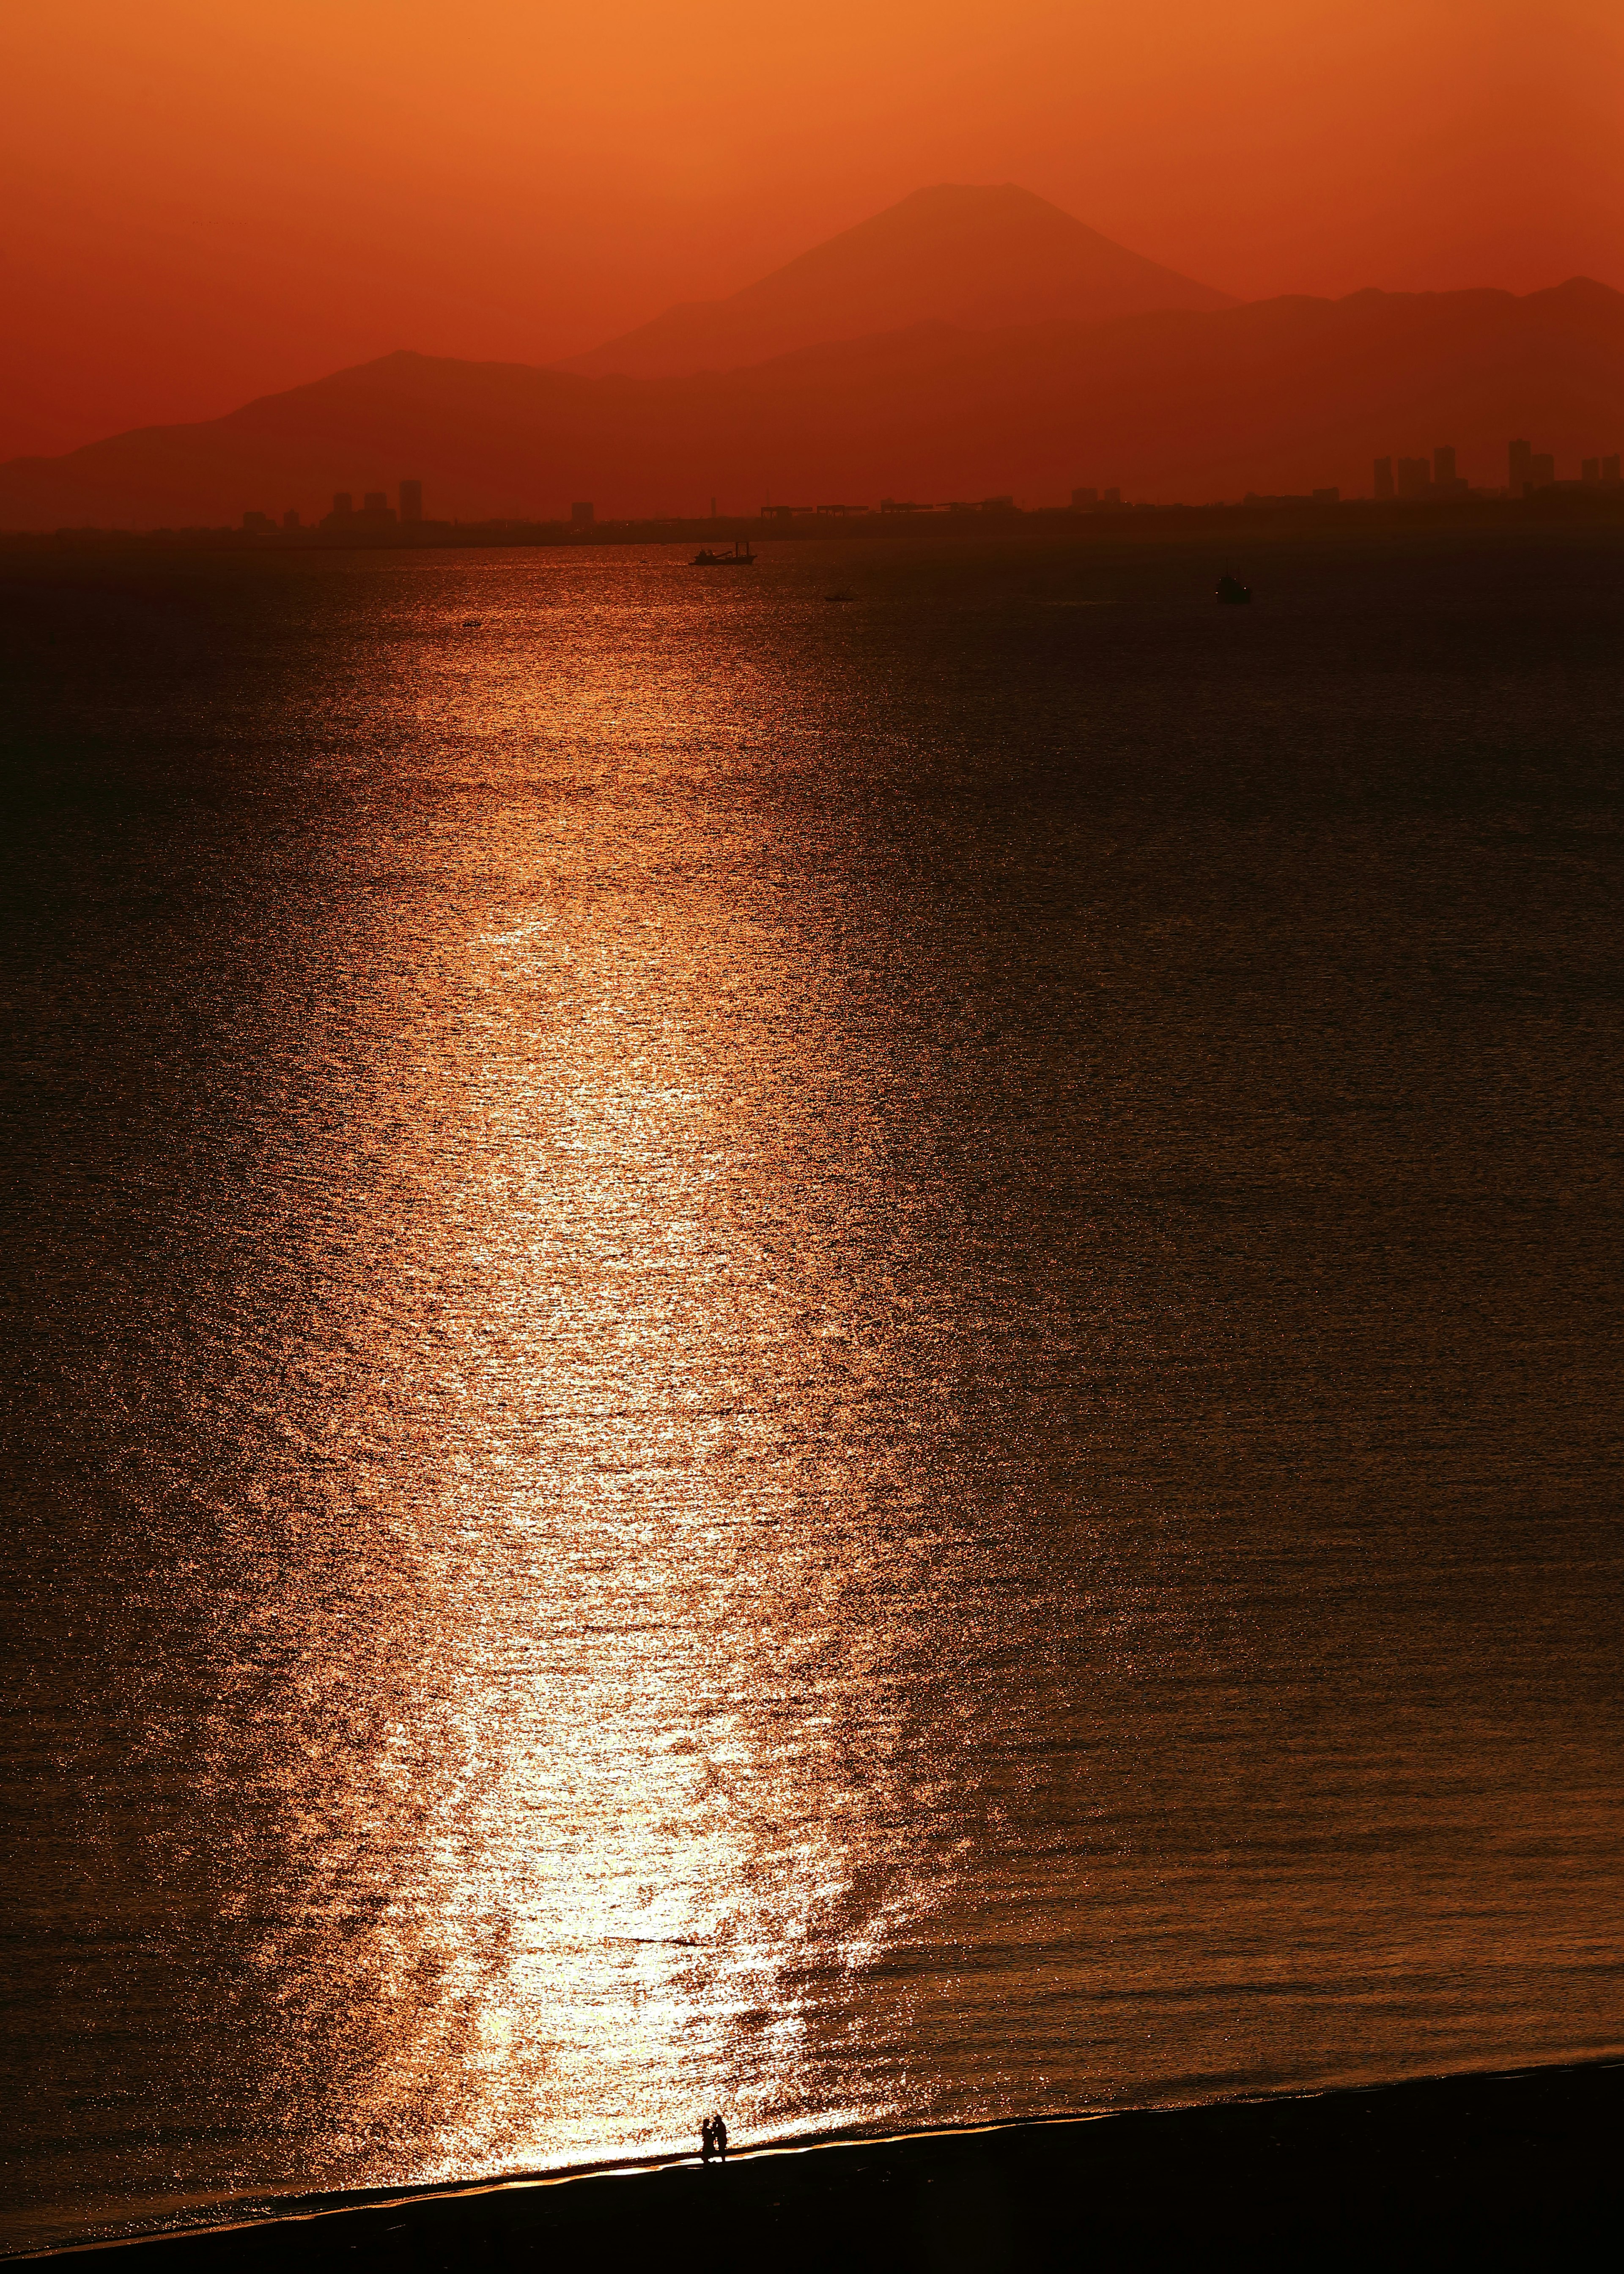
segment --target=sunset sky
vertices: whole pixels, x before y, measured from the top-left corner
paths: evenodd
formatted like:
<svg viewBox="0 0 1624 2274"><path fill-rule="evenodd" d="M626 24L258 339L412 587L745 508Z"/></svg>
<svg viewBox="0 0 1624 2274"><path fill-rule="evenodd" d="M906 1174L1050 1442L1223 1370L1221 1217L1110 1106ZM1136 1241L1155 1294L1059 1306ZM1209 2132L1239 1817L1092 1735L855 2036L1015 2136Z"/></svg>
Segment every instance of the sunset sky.
<svg viewBox="0 0 1624 2274"><path fill-rule="evenodd" d="M1624 9L1607 0L832 0L791 14L745 0L601 0L590 10L486 0L21 0L0 21L7 122L0 159L5 325L0 345L0 455L64 449L130 425L199 417L395 348L538 362L583 349L680 299L722 294L928 182L1019 182L1140 252L1243 297L1498 283L1525 291L1582 271L1624 287Z"/></svg>

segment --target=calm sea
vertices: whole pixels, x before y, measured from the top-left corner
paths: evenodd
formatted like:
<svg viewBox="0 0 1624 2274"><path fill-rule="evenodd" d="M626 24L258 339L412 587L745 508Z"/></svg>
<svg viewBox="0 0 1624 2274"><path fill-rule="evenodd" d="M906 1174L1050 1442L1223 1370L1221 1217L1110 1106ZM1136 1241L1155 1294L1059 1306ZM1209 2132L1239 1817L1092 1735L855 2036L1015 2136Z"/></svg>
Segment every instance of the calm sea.
<svg viewBox="0 0 1624 2274"><path fill-rule="evenodd" d="M8 1495L5 1547L4 2239L16 2248L320 2189L380 2187L689 2146L712 2105L741 2141L1304 2088L1623 2048L1619 1338L1624 551L1556 534L1481 541L780 546L752 573L703 575L670 549L4 568ZM1231 564L1258 588L1249 611L1212 604Z"/></svg>

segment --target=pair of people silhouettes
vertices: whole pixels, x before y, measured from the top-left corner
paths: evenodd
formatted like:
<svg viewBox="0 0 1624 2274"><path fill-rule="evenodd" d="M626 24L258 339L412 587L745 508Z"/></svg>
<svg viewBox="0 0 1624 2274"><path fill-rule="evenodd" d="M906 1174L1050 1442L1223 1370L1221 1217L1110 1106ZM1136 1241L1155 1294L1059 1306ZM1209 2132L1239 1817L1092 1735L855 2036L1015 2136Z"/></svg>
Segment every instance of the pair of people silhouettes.
<svg viewBox="0 0 1624 2274"><path fill-rule="evenodd" d="M702 2124L702 2162L707 2164L715 2159L726 2165L728 2140L727 2129L724 2119L718 2114L714 2117L707 2117Z"/></svg>

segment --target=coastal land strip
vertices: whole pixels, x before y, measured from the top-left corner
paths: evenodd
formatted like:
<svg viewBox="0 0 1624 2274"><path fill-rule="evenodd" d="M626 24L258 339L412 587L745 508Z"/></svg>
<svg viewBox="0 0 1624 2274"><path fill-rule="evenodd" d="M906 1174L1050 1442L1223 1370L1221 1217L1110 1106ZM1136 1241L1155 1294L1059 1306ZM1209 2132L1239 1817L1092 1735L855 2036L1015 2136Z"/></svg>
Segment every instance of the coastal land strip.
<svg viewBox="0 0 1624 2274"><path fill-rule="evenodd" d="M31 531L0 529L0 563L13 569L75 556L128 561L171 554L203 554L261 562L335 554L416 554L508 549L590 552L625 547L744 543L770 552L809 544L954 546L987 538L1070 539L1086 545L1241 536L1330 538L1387 545L1447 538L1512 538L1593 534L1613 543L1624 521L1624 484L1564 484L1522 498L1487 495L1418 501L1255 495L1234 501L1021 508L1003 498L961 507L853 511L845 518L802 509L788 519L764 513L603 518L583 526L542 519L431 520L406 524L356 515L342 525L253 531L233 525L161 526L137 530L79 524Z"/></svg>
<svg viewBox="0 0 1624 2274"><path fill-rule="evenodd" d="M1193 2268L1214 2263L1267 2266L1579 2267L1616 2249L1623 2206L1624 2062L1416 2080L1366 2089L903 2135L751 2147L742 2142L723 2168L693 2160L378 2197L290 2200L272 2218L51 2254L79 2262L116 2249L121 2274L252 2274L288 2265L342 2274L452 2274L467 2268L675 2266L860 2269Z"/></svg>

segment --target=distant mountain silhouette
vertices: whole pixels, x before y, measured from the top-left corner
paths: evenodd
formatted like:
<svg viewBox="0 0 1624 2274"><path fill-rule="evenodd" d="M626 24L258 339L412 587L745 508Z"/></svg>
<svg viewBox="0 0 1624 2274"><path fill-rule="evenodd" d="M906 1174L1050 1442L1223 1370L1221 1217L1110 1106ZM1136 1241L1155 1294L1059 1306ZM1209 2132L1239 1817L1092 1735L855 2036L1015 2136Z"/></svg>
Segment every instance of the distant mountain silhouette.
<svg viewBox="0 0 1624 2274"><path fill-rule="evenodd" d="M927 320L981 331L1054 319L1092 321L1163 308L1214 309L1231 304L1228 297L1124 249L1041 198L1016 186L949 185L926 189L804 253L778 271L722 300L680 304L643 326L560 366L581 373L658 377L731 369L816 345L898 330Z"/></svg>
<svg viewBox="0 0 1624 2274"><path fill-rule="evenodd" d="M763 501L877 502L883 495L936 500L1012 492L1032 502L1061 501L1076 483L1119 483L1129 498L1200 501L1330 484L1365 492L1376 452L1416 455L1452 441L1470 479L1503 482L1507 437L1525 434L1567 462L1624 444L1624 295L1582 278L1522 298L1493 290L1413 296L1367 291L1335 303L1302 297L1212 311L1163 311L1089 325L1057 321L981 333L938 324L809 350L732 373L658 380L606 378L397 353L199 425L139 430L52 460L18 460L0 468L0 529L235 523L244 508L323 510L334 491L389 487L404 474L423 478L430 516L560 517L574 498L592 498L600 514L703 513L714 493L727 511L753 510Z"/></svg>

